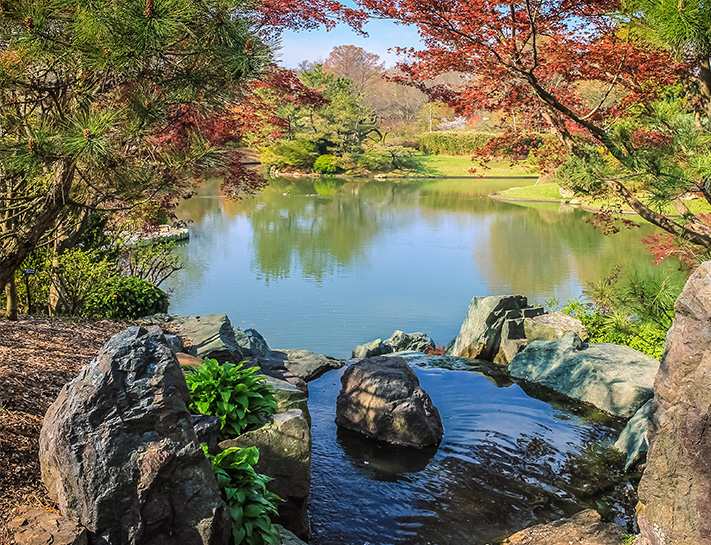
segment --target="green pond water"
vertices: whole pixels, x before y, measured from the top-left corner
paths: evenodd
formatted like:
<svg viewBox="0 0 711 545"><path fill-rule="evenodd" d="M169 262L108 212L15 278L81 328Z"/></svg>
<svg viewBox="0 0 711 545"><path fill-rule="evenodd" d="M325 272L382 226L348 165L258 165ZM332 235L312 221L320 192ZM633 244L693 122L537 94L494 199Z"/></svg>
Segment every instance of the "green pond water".
<svg viewBox="0 0 711 545"><path fill-rule="evenodd" d="M353 347L374 338L388 338L395 329L426 332L439 344L446 344L457 334L472 295L523 294L533 303L543 303L553 296L562 301L580 294L587 283L597 281L620 263L626 272L655 269L639 239L653 230L648 225L607 237L586 222L592 215L567 205L494 201L486 196L491 192L532 182L519 179L449 179L410 181L374 181L335 179L278 179L260 194L238 202L220 195L218 182L210 183L178 209L179 218L192 221L190 242L179 248L186 267L162 286L172 290L170 312L185 314L227 313L236 327L255 327L273 348L301 348L340 357L349 356Z"/></svg>

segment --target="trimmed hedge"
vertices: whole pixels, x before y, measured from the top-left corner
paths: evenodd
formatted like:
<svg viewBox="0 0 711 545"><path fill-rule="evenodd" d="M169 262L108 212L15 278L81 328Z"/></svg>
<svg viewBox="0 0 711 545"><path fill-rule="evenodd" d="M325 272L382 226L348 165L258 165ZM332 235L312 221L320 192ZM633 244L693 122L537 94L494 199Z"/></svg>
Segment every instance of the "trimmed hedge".
<svg viewBox="0 0 711 545"><path fill-rule="evenodd" d="M423 134L419 138L420 149L424 154L431 155L443 155L460 156L472 154L486 145L495 135L491 133L478 132L472 131L437 131Z"/></svg>

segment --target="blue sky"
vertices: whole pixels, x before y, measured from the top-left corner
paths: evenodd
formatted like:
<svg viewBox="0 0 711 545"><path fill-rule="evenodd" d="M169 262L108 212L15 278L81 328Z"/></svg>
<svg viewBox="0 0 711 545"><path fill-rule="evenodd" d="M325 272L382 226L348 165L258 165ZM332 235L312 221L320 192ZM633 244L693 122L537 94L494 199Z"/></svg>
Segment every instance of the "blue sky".
<svg viewBox="0 0 711 545"><path fill-rule="evenodd" d="M368 37L359 36L346 25L339 25L329 33L324 30L304 32L285 32L282 37L281 49L278 53L280 64L286 68L294 68L303 60L315 61L319 59L324 60L335 46L342 45L353 45L361 47L370 52L378 54L387 66L392 66L397 60L397 55L388 53L388 49L396 46L421 48L421 43L415 27L399 25L387 20L373 20L366 25L364 29L369 35Z"/></svg>

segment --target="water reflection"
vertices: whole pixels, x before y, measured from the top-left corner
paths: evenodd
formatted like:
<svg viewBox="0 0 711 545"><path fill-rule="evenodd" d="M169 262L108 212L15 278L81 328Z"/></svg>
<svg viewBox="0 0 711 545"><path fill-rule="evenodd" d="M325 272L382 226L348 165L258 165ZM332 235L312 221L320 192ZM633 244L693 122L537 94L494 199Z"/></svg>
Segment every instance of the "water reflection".
<svg viewBox="0 0 711 545"><path fill-rule="evenodd" d="M500 387L482 373L484 368L475 363L475 371L436 369L436 357L420 362L428 368L414 368L423 387L429 393L442 416L445 429L444 440L435 454L393 449L335 429L335 399L339 388L338 373L330 373L310 384L310 408L313 419L314 449L312 463L313 479L311 501L312 545L347 543L441 545L493 543L531 524L547 522L592 507L610 515L623 513L618 522L627 523L635 503L628 480L622 471L622 458L609 447L618 425L595 411L553 398L554 404L530 397L516 384Z"/></svg>
<svg viewBox="0 0 711 545"><path fill-rule="evenodd" d="M618 264L640 271L652 268L651 259L638 240L652 229L648 226L607 238L586 223L587 212L557 205L522 205L488 199L487 194L521 182L501 179L389 181L302 178L274 180L260 195L237 201L218 196L218 180L178 208L179 218L193 220L191 241L182 251L187 268L167 283L174 291L170 311L186 314L225 313L242 325L257 328L273 346L308 349L346 357L355 345L389 335L396 329L427 332L441 345L455 337L471 296L520 292L539 304L552 296L562 300L579 295L586 283L596 281Z"/></svg>

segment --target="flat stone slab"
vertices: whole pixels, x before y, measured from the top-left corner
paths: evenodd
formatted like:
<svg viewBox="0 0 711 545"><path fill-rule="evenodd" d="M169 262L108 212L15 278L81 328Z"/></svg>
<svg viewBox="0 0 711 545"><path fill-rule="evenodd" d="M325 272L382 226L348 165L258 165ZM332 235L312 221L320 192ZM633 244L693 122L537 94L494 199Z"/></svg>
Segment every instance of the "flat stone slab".
<svg viewBox="0 0 711 545"><path fill-rule="evenodd" d="M22 507L10 522L8 527L13 533L14 542L18 545L88 545L88 533L86 529L76 523L65 518L58 514L31 507Z"/></svg>
<svg viewBox="0 0 711 545"><path fill-rule="evenodd" d="M659 367L659 361L629 347L605 343L592 344L583 343L575 333L568 333L562 339L549 341L534 341L522 352L515 356L508 368L511 376L545 386L574 399L588 403L607 413L627 419L631 418L640 407L652 397L655 376Z"/></svg>
<svg viewBox="0 0 711 545"><path fill-rule="evenodd" d="M623 541L622 537L625 532L623 527L615 524L602 522L600 515L592 509L588 509L577 514L572 517L555 521L544 525L538 525L516 533L504 541L502 545L566 545L570 544L601 545L622 545Z"/></svg>
<svg viewBox="0 0 711 545"><path fill-rule="evenodd" d="M340 369L346 361L304 350L291 350L279 349L270 351L268 363L269 367L284 367L290 372L308 382L316 379L331 370Z"/></svg>

